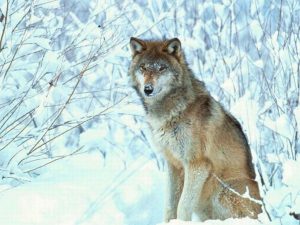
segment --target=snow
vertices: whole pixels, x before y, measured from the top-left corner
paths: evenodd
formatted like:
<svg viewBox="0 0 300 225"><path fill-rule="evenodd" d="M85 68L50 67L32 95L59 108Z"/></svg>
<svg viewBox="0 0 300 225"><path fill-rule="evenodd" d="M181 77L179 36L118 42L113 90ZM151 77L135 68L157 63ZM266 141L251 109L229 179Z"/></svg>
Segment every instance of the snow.
<svg viewBox="0 0 300 225"><path fill-rule="evenodd" d="M114 157L104 160L95 152L71 156L47 167L46 173L41 175L33 181L14 188L2 187L0 194L0 219L1 223L10 225L41 224L45 225L49 224L66 225L71 224L94 225L98 224L105 225L113 224L117 225L130 224L141 225L147 223L152 224L167 225L163 223L159 223L162 219L162 209L164 193L164 173L149 159L141 158L126 167L118 157ZM293 192L293 188L299 187L299 179L295 179L297 173L300 169L300 160L285 162L283 177L284 184L288 185L294 196L291 196L296 203L291 209L295 211L300 209L299 193ZM260 215L260 220L255 220L247 218L239 219L228 219L224 221L210 220L203 222L186 222L174 220L167 224L174 225L196 224L207 225L226 224L230 225L243 223L248 225L271 224L277 224L276 222L270 223L265 216ZM288 186L273 191L271 196L266 196L267 202L277 208L286 207L290 202L286 195ZM289 217L284 220L295 224Z"/></svg>
<svg viewBox="0 0 300 225"><path fill-rule="evenodd" d="M284 163L283 168L283 180L282 178L283 183L287 185L288 186L296 188L300 187L300 179L297 179L298 173L300 170L300 160L295 161L293 160L288 160Z"/></svg>
<svg viewBox="0 0 300 225"><path fill-rule="evenodd" d="M256 220L251 219L247 218L243 218L245 219L228 219L223 221L219 220L208 220L204 222L201 223L197 222L186 222L177 220L173 220L166 224L167 223L162 223L158 225L239 225L242 223L249 225L261 225L262 223Z"/></svg>
<svg viewBox="0 0 300 225"><path fill-rule="evenodd" d="M155 164L147 159L140 159L136 161L125 170L123 163L118 158L108 159L104 163L99 154L95 153L79 155L64 159L52 165L47 168L47 173L38 177L35 181L9 190L2 190L0 194L0 218L1 224L18 225L28 224L35 225L46 224L68 225L81 224L94 225L99 224L108 225L113 223L117 225L128 224L144 224L145 221L159 222L162 215L162 195L163 183L161 183L162 172L159 172ZM145 205L141 209L139 205Z"/></svg>

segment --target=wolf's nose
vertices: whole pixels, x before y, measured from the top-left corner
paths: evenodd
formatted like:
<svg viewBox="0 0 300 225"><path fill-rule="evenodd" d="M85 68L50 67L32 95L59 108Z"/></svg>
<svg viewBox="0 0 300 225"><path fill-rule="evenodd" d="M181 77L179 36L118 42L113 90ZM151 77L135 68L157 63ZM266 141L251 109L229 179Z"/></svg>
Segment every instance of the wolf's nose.
<svg viewBox="0 0 300 225"><path fill-rule="evenodd" d="M146 84L144 88L144 93L148 96L152 94L154 89L153 90L153 86L150 84Z"/></svg>

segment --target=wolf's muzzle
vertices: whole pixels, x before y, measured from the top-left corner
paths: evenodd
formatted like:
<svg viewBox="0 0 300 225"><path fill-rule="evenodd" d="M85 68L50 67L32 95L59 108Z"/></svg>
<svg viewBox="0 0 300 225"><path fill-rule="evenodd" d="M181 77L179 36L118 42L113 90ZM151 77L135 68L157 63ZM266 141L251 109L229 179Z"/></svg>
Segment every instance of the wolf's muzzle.
<svg viewBox="0 0 300 225"><path fill-rule="evenodd" d="M154 88L153 88L152 84L146 84L144 87L144 93L148 96L150 96L153 92Z"/></svg>

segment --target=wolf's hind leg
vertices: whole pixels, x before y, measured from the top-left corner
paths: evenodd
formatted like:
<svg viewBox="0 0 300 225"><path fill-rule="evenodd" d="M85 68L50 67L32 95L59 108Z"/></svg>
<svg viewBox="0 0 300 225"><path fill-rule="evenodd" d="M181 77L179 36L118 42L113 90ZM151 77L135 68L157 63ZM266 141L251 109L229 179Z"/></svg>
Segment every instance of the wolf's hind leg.
<svg viewBox="0 0 300 225"><path fill-rule="evenodd" d="M224 182L229 186L225 187L223 186L219 196L219 201L222 206L227 209L229 213L224 219L230 217L248 217L256 219L258 214L262 212L260 201L260 197L258 188L258 184L254 181L249 179L239 179L237 180L233 180ZM250 197L244 196L244 194L248 190Z"/></svg>

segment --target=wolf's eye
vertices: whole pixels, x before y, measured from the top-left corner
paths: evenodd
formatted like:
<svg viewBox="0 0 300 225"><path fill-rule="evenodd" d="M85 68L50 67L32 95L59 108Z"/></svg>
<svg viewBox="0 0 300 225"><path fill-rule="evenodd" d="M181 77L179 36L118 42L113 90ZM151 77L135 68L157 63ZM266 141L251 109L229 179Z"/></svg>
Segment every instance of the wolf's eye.
<svg viewBox="0 0 300 225"><path fill-rule="evenodd" d="M167 66L166 65L162 65L159 67L159 71L162 72L166 70L167 68Z"/></svg>
<svg viewBox="0 0 300 225"><path fill-rule="evenodd" d="M144 63L140 65L140 70L142 71L146 71L146 68Z"/></svg>

